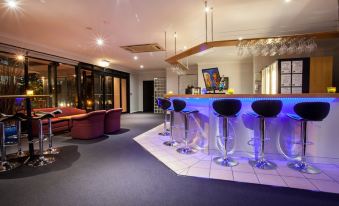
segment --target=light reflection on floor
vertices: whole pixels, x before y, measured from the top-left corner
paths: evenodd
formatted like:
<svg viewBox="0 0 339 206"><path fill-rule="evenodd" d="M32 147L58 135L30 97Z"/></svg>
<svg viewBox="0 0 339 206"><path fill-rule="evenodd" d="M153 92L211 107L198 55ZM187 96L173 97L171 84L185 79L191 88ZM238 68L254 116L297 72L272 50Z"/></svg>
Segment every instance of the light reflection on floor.
<svg viewBox="0 0 339 206"><path fill-rule="evenodd" d="M222 167L216 164L212 161L213 157L202 152L198 152L192 155L183 155L176 152L176 148L163 145L164 141L168 140L169 137L158 136L158 133L162 131L163 125L158 126L134 138L140 145L178 175L205 178L233 181L260 184L266 185L286 187L335 193L339 193L339 165L331 164L317 164L316 166L322 170L321 174L312 175L308 174L303 174L296 171L292 170L286 166L287 162L285 161L274 161L278 166L276 170L262 170L251 167L248 163L248 160L244 158L236 158L240 163L238 166L231 168Z"/></svg>

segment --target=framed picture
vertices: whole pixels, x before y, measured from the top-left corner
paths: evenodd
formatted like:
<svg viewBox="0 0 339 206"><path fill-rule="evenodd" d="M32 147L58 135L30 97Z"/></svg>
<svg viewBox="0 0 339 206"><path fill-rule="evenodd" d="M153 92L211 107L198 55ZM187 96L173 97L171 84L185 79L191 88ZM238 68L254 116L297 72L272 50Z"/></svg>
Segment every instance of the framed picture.
<svg viewBox="0 0 339 206"><path fill-rule="evenodd" d="M206 89L209 90L215 90L219 88L220 80L221 80L218 68L209 68L207 69L203 69L202 72L205 84Z"/></svg>

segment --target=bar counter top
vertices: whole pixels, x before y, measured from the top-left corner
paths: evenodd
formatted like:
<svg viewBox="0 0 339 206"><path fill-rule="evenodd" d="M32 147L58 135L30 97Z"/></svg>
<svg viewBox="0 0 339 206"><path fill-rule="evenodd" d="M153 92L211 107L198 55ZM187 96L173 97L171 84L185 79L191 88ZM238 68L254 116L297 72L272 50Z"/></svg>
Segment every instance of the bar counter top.
<svg viewBox="0 0 339 206"><path fill-rule="evenodd" d="M339 93L304 93L302 94L200 94L196 95L190 94L166 94L165 97L168 98L339 98Z"/></svg>

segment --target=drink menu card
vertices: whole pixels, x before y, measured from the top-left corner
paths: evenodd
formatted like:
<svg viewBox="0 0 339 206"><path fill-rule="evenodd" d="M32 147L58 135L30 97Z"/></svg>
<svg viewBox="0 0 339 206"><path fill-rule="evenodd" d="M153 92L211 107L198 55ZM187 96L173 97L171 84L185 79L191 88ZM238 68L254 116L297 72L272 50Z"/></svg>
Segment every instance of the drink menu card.
<svg viewBox="0 0 339 206"><path fill-rule="evenodd" d="M301 94L302 92L302 87L292 87L292 94Z"/></svg>
<svg viewBox="0 0 339 206"><path fill-rule="evenodd" d="M282 61L281 64L281 73L284 74L290 74L291 72L291 61Z"/></svg>
<svg viewBox="0 0 339 206"><path fill-rule="evenodd" d="M293 74L292 77L292 87L302 87L302 74Z"/></svg>
<svg viewBox="0 0 339 206"><path fill-rule="evenodd" d="M281 86L284 87L288 87L286 86L290 87L291 85L291 75L289 74L282 74L281 77Z"/></svg>
<svg viewBox="0 0 339 206"><path fill-rule="evenodd" d="M291 87L281 87L281 94L291 94Z"/></svg>
<svg viewBox="0 0 339 206"><path fill-rule="evenodd" d="M301 61L293 61L292 66L292 73L303 73L303 61L299 60Z"/></svg>

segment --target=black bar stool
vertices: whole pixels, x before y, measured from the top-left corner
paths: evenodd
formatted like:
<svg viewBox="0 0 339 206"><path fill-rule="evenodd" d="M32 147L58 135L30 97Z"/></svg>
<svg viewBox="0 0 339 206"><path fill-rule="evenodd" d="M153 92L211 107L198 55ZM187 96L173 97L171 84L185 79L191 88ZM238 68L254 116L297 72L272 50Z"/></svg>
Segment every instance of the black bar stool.
<svg viewBox="0 0 339 206"><path fill-rule="evenodd" d="M251 106L255 114L251 114L258 118L259 118L260 124L260 138L261 142L260 147L260 153L259 158L258 158L254 160L250 160L249 163L254 167L261 169L268 170L276 168L276 164L272 162L265 159L264 154L265 143L266 135L266 128L265 119L268 118L275 118L281 111L283 106L282 101L278 100L259 100L254 102L253 102Z"/></svg>
<svg viewBox="0 0 339 206"><path fill-rule="evenodd" d="M228 157L227 151L227 144L229 137L229 131L228 126L229 122L229 118L236 117L242 106L242 104L240 100L232 99L220 99L222 100L217 100L213 101L212 105L214 110L215 110L217 117L222 118L223 120L223 133L222 137L224 141L224 147L223 156L214 158L214 161L216 164L228 167L232 167L238 165L238 162L234 160L230 157Z"/></svg>
<svg viewBox="0 0 339 206"><path fill-rule="evenodd" d="M170 140L164 142L163 144L167 146L174 146L178 143L174 140L172 133L173 119L174 121L173 114L173 109L169 108L171 107L171 102L167 99L162 98L158 98L157 101L158 106L164 111L164 130L161 134L160 132L159 135L166 136L170 135ZM167 125L167 114L168 110L170 113L170 132L168 132Z"/></svg>
<svg viewBox="0 0 339 206"><path fill-rule="evenodd" d="M27 165L33 167L38 167L47 165L52 163L55 162L55 158L52 156L45 156L46 152L44 153L43 147L44 145L44 139L43 124L43 120L47 119L48 123L49 130L47 136L48 134L49 144L49 150L47 150L47 154L52 154L48 151L53 151L52 143L51 138L52 138L51 123L51 118L55 117L55 114L57 114L61 113L61 110L57 110L49 113L42 112L36 113L37 117L33 117L34 120L39 121L38 127L39 129L38 133L39 143L39 153L38 158L29 161Z"/></svg>
<svg viewBox="0 0 339 206"><path fill-rule="evenodd" d="M178 148L177 151L178 152L182 154L192 154L196 152L196 150L189 146L188 143L189 124L189 119L191 115L191 114L198 113L198 110L190 110L186 109L186 102L182 100L178 99L174 99L173 102L174 111L179 113L183 115L184 117L184 127L185 131L184 136L184 142L185 146L183 147Z"/></svg>
<svg viewBox="0 0 339 206"><path fill-rule="evenodd" d="M1 155L0 172L3 172L11 170L16 168L21 165L20 163L14 160L10 161L7 160L6 147L8 146L12 146L13 144L18 144L18 140L14 143L13 142L9 143L6 140L6 124L8 124L13 121L17 122L21 120L20 119L17 115L10 115L0 114L0 119L1 139ZM16 138L20 138L18 137L19 131L21 135L21 129L16 128ZM17 128L17 123L16 126Z"/></svg>
<svg viewBox="0 0 339 206"><path fill-rule="evenodd" d="M310 121L321 121L326 118L329 113L330 109L330 104L326 102L301 102L303 103L299 103L294 106L294 111L297 115L288 114L289 117L300 122L301 124L301 145L302 149L301 154L301 160L299 161L293 162L288 164L289 167L295 170L305 173L313 174L317 174L321 172L319 169L308 164L306 160L307 133L307 122Z"/></svg>

